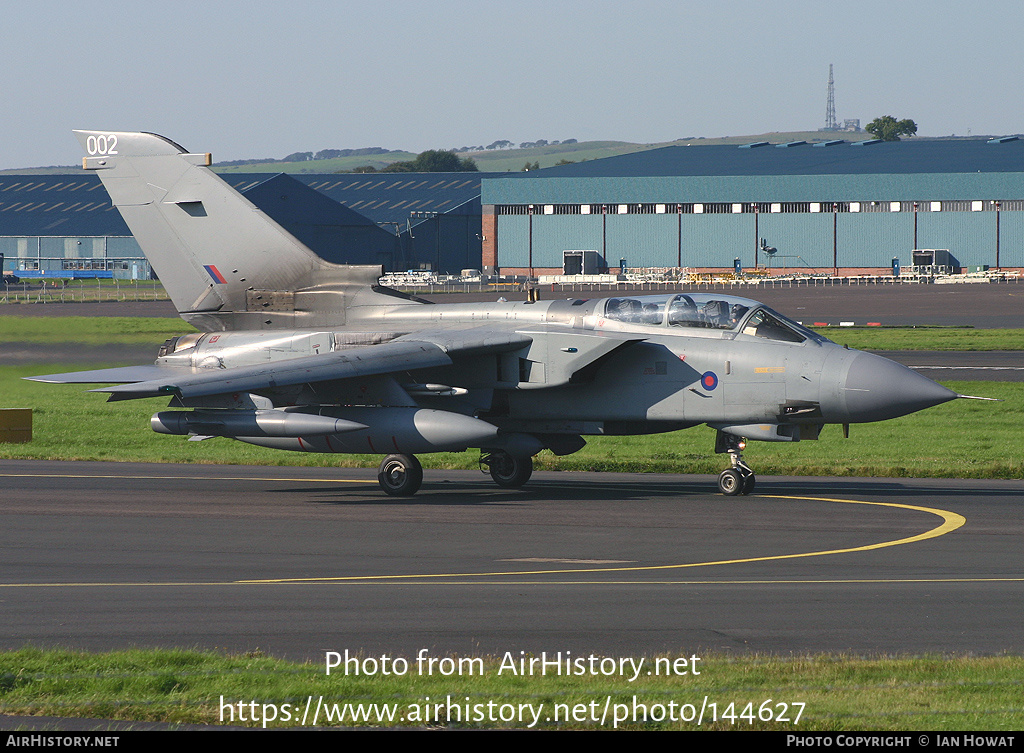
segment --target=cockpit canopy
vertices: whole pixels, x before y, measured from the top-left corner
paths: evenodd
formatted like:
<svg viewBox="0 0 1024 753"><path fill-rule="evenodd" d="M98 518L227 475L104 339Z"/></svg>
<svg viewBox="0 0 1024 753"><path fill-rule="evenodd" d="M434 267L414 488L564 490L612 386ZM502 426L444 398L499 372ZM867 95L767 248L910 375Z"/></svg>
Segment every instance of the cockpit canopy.
<svg viewBox="0 0 1024 753"><path fill-rule="evenodd" d="M823 342L827 339L763 305L749 299L713 294L676 294L609 298L604 301L603 318L610 321L659 327L718 330L735 332L771 340L798 343L808 340Z"/></svg>

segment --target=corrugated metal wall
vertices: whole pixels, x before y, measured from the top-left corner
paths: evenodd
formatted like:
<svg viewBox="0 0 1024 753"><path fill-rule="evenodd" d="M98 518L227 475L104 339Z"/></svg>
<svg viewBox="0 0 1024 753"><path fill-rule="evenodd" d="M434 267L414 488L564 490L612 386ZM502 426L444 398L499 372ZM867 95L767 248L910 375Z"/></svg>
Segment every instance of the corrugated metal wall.
<svg viewBox="0 0 1024 753"><path fill-rule="evenodd" d="M678 222L676 216L663 214L633 215L607 215L607 239L605 256L612 266L618 267L619 258L626 258L628 267L667 267L676 266L678 237Z"/></svg>
<svg viewBox="0 0 1024 753"><path fill-rule="evenodd" d="M732 267L734 258L739 257L745 266L753 266L754 240L754 215L711 214L703 215L684 215L683 220L683 244L682 267Z"/></svg>
<svg viewBox="0 0 1024 753"><path fill-rule="evenodd" d="M678 263L681 225L682 267L730 267L738 256L745 267L753 267L755 238L759 236L779 251L771 266L826 270L833 267L833 213L758 213L756 236L754 214L622 214L558 215L534 214L532 220L533 267L538 268L561 267L563 250L586 249L601 251L611 267L624 257L630 267L674 267ZM839 267L888 267L894 255L906 266L912 263L911 252L914 247L914 212L843 212L836 214L836 247ZM995 267L996 221L995 211L918 212L917 248L947 248L963 266L988 264ZM498 263L500 267L528 267L530 217L519 214L498 216ZM1024 266L1024 211L1001 211L1000 262L1002 266ZM602 233L602 221L607 220L606 233Z"/></svg>
<svg viewBox="0 0 1024 753"><path fill-rule="evenodd" d="M1024 212L1017 211L1015 212L1001 212L1000 229L1000 265L1004 267L1024 267ZM993 261L977 262L994 264L994 251L991 255Z"/></svg>
<svg viewBox="0 0 1024 753"><path fill-rule="evenodd" d="M995 232L996 218L994 212L918 212L918 247L949 249L953 257L963 265L989 264L995 266ZM913 218L908 214L909 223L912 227Z"/></svg>

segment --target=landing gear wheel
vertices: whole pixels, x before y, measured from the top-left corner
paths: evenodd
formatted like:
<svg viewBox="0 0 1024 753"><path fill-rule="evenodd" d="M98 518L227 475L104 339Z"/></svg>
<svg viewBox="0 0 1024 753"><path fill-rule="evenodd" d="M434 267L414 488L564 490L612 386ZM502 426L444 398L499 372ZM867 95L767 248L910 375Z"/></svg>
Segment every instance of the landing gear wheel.
<svg viewBox="0 0 1024 753"><path fill-rule="evenodd" d="M718 486L721 493L728 496L748 495L754 490L756 479L754 472L742 459L742 451L746 445L746 439L726 433L719 430L716 437L715 453L729 453L731 467L720 474Z"/></svg>
<svg viewBox="0 0 1024 753"><path fill-rule="evenodd" d="M745 475L743 479L741 495L748 495L752 493L754 489L756 480L755 474L751 473Z"/></svg>
<svg viewBox="0 0 1024 753"><path fill-rule="evenodd" d="M393 454L386 457L379 466L378 479L381 487L389 496L412 496L418 491L422 483L423 471L420 463L413 455Z"/></svg>
<svg viewBox="0 0 1024 753"><path fill-rule="evenodd" d="M744 489L745 481L743 477L738 470L730 468L722 472L719 477L718 486L721 493L727 496L736 496L742 494Z"/></svg>
<svg viewBox="0 0 1024 753"><path fill-rule="evenodd" d="M495 483L506 488L520 488L526 484L532 476L533 462L531 457L518 457L505 452L493 452L487 460L490 474Z"/></svg>

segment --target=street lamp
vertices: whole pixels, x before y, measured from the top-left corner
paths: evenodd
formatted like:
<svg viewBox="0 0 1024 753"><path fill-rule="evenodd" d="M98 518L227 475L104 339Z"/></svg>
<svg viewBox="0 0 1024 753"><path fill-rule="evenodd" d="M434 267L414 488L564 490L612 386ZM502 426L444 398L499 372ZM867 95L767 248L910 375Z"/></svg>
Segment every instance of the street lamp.
<svg viewBox="0 0 1024 753"><path fill-rule="evenodd" d="M918 246L918 211L919 205L917 201L913 202L914 222L914 236L913 249L917 250Z"/></svg>
<svg viewBox="0 0 1024 753"><path fill-rule="evenodd" d="M759 206L755 201L752 205L755 218L755 233L754 244L755 250L754 269L757 270L759 258L758 254L759 252Z"/></svg>
<svg viewBox="0 0 1024 753"><path fill-rule="evenodd" d="M527 206L528 212L528 256L529 278L532 279L533 275L533 263L532 240L532 229L534 209L534 205L531 204Z"/></svg>
<svg viewBox="0 0 1024 753"><path fill-rule="evenodd" d="M834 202L832 203L833 217L833 257L834 277L838 278L837 240L837 227L838 203Z"/></svg>
<svg viewBox="0 0 1024 753"><path fill-rule="evenodd" d="M1001 201L995 201L994 203L996 215L996 258L995 267L998 272L1000 269L1000 215Z"/></svg>

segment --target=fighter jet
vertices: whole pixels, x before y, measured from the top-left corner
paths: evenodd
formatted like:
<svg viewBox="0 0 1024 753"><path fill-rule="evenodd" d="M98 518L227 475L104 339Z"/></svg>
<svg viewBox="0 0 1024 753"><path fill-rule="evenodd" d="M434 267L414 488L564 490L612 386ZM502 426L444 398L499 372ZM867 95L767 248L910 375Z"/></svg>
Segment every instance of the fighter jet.
<svg viewBox="0 0 1024 753"><path fill-rule="evenodd" d="M756 476L741 456L747 440L790 442L817 439L824 425L882 421L943 403L959 395L893 361L840 346L756 301L722 294L619 295L611 298L433 304L379 285L380 267L331 264L320 258L212 172L210 154L193 154L166 138L149 133L75 131L86 152L83 168L96 171L183 318L201 331L165 341L153 365L33 377L44 382L114 384L97 389L115 400L168 396L172 410L157 412L150 421L153 431L197 439L222 436L272 448L305 452L381 454L378 481L388 495L416 494L424 477L416 454L477 449L493 480L502 487L521 488L531 477L534 455L544 449L563 456L581 450L588 435L649 435L707 424L717 430L715 451L730 456L717 487L725 495L750 494Z"/></svg>

